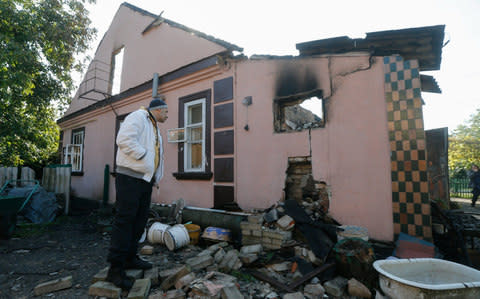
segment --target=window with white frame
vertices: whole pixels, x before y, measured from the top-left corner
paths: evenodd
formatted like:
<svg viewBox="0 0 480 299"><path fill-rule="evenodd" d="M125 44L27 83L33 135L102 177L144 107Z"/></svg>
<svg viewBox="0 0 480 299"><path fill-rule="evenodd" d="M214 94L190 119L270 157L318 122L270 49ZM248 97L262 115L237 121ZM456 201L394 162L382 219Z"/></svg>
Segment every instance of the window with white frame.
<svg viewBox="0 0 480 299"><path fill-rule="evenodd" d="M186 103L185 102L184 119L185 136L184 147L184 172L190 172L199 171L201 172L205 170L205 126L205 122L206 106L205 99L200 99Z"/></svg>
<svg viewBox="0 0 480 299"><path fill-rule="evenodd" d="M72 164L72 173L83 173L83 150L84 144L85 128L80 128L72 130L71 143L66 145L64 148L64 155L63 164Z"/></svg>
<svg viewBox="0 0 480 299"><path fill-rule="evenodd" d="M211 121L211 90L206 90L179 98L178 107L179 119L178 128L168 130L167 137L168 143L178 143L178 172L172 173L175 178L181 180L210 180L212 177L210 162L211 148L211 133L210 129Z"/></svg>

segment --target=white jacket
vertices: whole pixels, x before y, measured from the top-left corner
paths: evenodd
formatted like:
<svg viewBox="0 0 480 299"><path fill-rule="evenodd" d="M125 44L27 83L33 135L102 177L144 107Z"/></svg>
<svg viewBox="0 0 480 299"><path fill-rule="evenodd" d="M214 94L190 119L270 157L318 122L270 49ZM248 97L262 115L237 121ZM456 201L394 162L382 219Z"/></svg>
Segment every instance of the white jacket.
<svg viewBox="0 0 480 299"><path fill-rule="evenodd" d="M155 131L152 123L148 115L148 111L144 109L140 109L129 114L121 125L116 140L118 148L116 159L117 168L125 168L134 172L145 181L150 182L154 176L154 182L158 183L163 176L164 166L162 137L158 128L158 136L160 152L158 169L154 169L155 151Z"/></svg>

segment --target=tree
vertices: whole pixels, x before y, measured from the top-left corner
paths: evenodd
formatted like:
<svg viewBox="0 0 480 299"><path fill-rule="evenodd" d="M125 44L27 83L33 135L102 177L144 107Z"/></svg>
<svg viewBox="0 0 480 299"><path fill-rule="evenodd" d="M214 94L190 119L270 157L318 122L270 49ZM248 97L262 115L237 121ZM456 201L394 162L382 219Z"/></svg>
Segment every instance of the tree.
<svg viewBox="0 0 480 299"><path fill-rule="evenodd" d="M56 152L58 145L58 128L54 120L69 102L69 96L73 88L72 71L81 69L84 64L75 58L87 50L96 33L95 29L89 27L91 23L88 17L88 12L84 6L85 1L93 4L96 0L0 0L0 7L0 165L11 166L23 165L36 166L44 164Z"/></svg>
<svg viewBox="0 0 480 299"><path fill-rule="evenodd" d="M449 139L449 167L451 175L456 176L465 176L467 171L469 170L472 164L480 164L480 109L477 109L476 113L472 114L470 119L463 125L459 125L453 132Z"/></svg>

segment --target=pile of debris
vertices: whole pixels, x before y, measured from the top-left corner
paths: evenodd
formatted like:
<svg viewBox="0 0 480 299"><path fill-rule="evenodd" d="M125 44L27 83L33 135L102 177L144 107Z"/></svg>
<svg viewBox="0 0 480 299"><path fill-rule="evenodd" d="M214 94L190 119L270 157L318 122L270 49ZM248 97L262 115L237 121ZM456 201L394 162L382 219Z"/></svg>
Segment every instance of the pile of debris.
<svg viewBox="0 0 480 299"><path fill-rule="evenodd" d="M156 265L153 269L145 271L131 269L126 273L137 279L127 298L175 298L328 298L344 297L371 298L374 288L363 281L367 273L355 273L341 260L342 249L337 248L337 233L342 231L341 226L326 214L323 207L314 202L298 202L294 200L286 200L266 210L242 215L237 227L224 228L204 227L204 232L200 240L190 240L185 244L169 246L163 242L153 242L153 234L148 234L148 240L141 250L143 257ZM121 290L113 285L104 281L108 270L104 268L96 275L89 290L89 295L113 298L121 297ZM183 205L178 203L169 207L165 221L177 227L176 221L181 220ZM363 256L356 260L357 264L369 263L363 270L373 272L373 250L369 250L368 257ZM154 220L163 219L158 211ZM344 248L344 254L347 251L358 250L354 248ZM211 231L228 233L212 234Z"/></svg>

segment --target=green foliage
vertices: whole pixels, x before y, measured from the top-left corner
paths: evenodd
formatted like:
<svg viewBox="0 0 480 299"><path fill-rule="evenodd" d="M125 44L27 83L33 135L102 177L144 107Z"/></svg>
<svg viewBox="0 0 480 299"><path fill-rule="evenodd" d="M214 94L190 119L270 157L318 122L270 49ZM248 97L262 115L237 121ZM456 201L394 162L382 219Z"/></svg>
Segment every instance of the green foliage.
<svg viewBox="0 0 480 299"><path fill-rule="evenodd" d="M81 69L82 64L74 58L84 52L95 35L95 30L91 28L88 13L84 6L85 1L94 2L96 0L0 0L0 165L13 166L23 165L36 166L46 163L56 151L58 146L58 128L55 122L58 113L68 105L73 83L71 76L72 71Z"/></svg>
<svg viewBox="0 0 480 299"><path fill-rule="evenodd" d="M449 168L451 177L459 178L466 177L467 172L471 167L472 164L480 164L480 109L478 109L465 124L457 127L449 138Z"/></svg>

